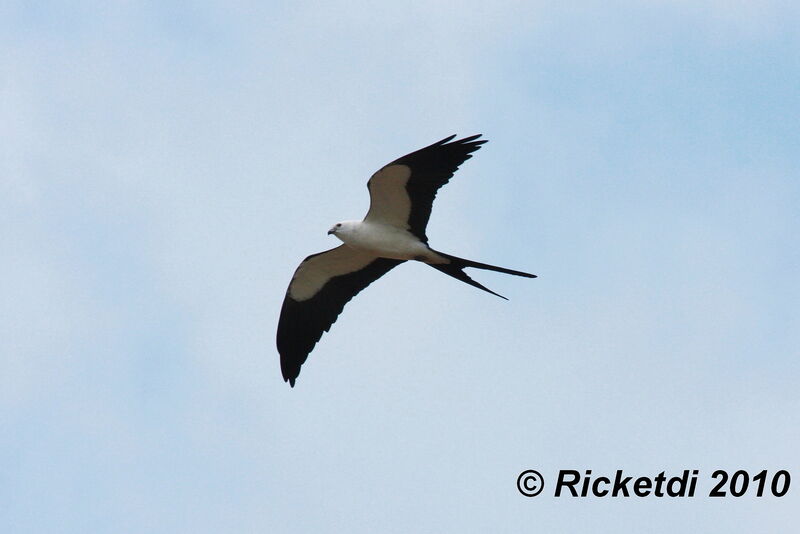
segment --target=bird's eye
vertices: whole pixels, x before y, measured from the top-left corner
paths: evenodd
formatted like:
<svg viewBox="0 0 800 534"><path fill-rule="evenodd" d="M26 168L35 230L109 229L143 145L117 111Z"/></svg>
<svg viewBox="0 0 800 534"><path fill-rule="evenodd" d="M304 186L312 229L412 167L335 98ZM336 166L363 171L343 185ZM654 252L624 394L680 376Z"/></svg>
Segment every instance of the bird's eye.
<svg viewBox="0 0 800 534"><path fill-rule="evenodd" d="M342 226L341 223L337 223L335 226L338 228Z"/></svg>

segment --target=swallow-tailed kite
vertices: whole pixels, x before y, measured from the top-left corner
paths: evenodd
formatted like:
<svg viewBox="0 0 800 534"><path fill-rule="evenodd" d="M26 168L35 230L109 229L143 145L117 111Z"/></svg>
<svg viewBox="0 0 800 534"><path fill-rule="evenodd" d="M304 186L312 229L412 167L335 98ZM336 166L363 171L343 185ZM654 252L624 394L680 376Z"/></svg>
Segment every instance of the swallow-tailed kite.
<svg viewBox="0 0 800 534"><path fill-rule="evenodd" d="M330 250L309 256L303 260L293 275L283 302L277 333L277 343L283 377L293 387L302 365L324 332L329 330L348 301L374 281L396 266L408 260L423 262L444 273L473 286L505 299L472 279L463 270L466 266L532 278L536 275L455 257L429 248L425 231L437 190L449 181L458 167L486 142L476 135L453 141L452 136L395 160L374 173L367 184L370 195L370 209L362 221L343 221L335 224L328 232L345 243Z"/></svg>

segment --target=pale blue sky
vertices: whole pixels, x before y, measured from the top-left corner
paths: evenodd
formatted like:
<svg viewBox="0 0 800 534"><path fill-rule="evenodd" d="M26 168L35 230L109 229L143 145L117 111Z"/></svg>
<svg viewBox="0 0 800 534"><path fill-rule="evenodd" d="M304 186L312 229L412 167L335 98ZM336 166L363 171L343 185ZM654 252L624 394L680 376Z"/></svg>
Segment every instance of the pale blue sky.
<svg viewBox="0 0 800 534"><path fill-rule="evenodd" d="M5 532L773 532L793 529L800 519L797 487L782 499L555 499L550 492L528 500L515 491L517 473L536 468L550 481L560 468L648 475L699 468L704 493L713 469L790 469L799 484L800 279L800 8L788 1L663 0L648 2L480 2L370 3L1 2L0 7L0 498L0 529ZM537 281L475 271L475 278L512 300L505 302L416 264L397 268L353 300L310 357L293 391L282 380L273 339L284 290L299 259L337 244L326 232L334 221L362 216L368 205L366 178L387 161L451 134L482 133L490 140L439 194L428 231L432 246L468 258L537 273Z"/></svg>

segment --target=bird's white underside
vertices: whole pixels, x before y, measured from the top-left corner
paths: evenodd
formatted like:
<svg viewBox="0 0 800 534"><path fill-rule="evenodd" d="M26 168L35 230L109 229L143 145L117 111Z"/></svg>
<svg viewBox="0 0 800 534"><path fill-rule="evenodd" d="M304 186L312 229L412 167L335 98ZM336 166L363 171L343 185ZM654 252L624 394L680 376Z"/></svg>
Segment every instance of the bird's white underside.
<svg viewBox="0 0 800 534"><path fill-rule="evenodd" d="M411 175L411 169L405 165L389 165L376 172L369 180L370 198L370 208L365 218L365 222L375 222L389 225L407 230L409 228L408 221L412 205L411 200L406 190L406 185Z"/></svg>
<svg viewBox="0 0 800 534"><path fill-rule="evenodd" d="M370 199L370 208L363 221L346 221L337 226L336 236L346 244L339 247L312 257L300 264L289 286L289 295L296 301L308 300L317 294L331 278L360 270L379 257L403 260L418 260L430 263L448 263L447 259L437 254L410 232L408 221L411 211L412 203L405 187L411 175L411 169L405 165L390 165L376 172L369 181Z"/></svg>
<svg viewBox="0 0 800 534"><path fill-rule="evenodd" d="M296 301L303 301L313 297L332 277L346 274L360 270L376 259L375 255L353 249L345 244L329 251L312 257L302 262L297 269L289 286L289 295Z"/></svg>
<svg viewBox="0 0 800 534"><path fill-rule="evenodd" d="M435 261L434 253L414 235L405 229L375 221L345 221L341 223L341 227L337 229L335 236L354 249L372 254L377 257L405 260L419 259Z"/></svg>

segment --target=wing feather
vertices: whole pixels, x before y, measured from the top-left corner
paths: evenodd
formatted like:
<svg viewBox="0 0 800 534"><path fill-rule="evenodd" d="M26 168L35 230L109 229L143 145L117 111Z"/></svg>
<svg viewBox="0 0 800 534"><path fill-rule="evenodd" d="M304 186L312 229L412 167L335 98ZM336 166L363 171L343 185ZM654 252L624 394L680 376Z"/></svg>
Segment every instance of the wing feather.
<svg viewBox="0 0 800 534"><path fill-rule="evenodd" d="M287 290L281 311L276 340L280 358L283 378L293 386L303 364L324 332L328 331L348 301L374 281L403 261L376 257L353 249L345 245L324 252L308 256L298 267Z"/></svg>
<svg viewBox="0 0 800 534"><path fill-rule="evenodd" d="M446 184L463 162L472 157L471 153L477 150L488 141L479 139L480 134L453 141L454 135L399 158L380 169L369 179L368 186L370 194L370 208L364 221L380 222L408 230L424 243L428 241L425 231L429 220L433 202L439 188Z"/></svg>

